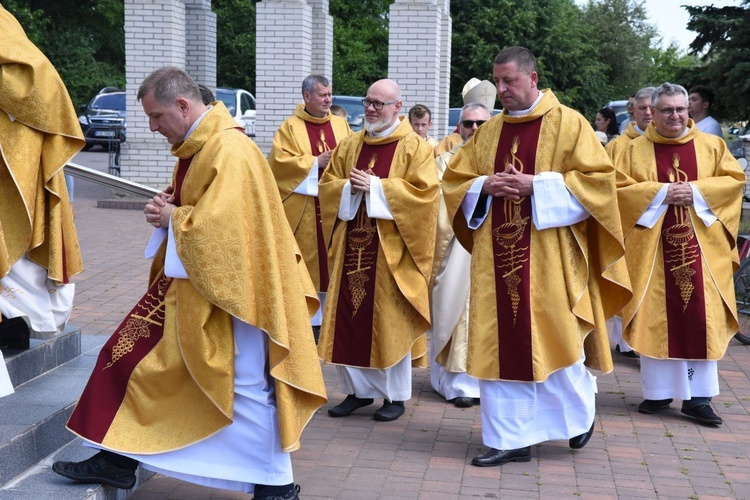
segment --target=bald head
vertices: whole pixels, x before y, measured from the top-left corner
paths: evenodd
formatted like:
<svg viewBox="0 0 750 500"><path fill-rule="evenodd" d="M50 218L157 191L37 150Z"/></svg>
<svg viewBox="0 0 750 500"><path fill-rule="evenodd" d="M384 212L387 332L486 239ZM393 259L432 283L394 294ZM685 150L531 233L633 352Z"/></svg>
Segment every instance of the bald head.
<svg viewBox="0 0 750 500"><path fill-rule="evenodd" d="M381 132L389 128L397 121L399 113L402 107L400 88L395 81L388 79L383 79L377 81L370 86L366 94L365 103L365 123L364 128L368 133Z"/></svg>

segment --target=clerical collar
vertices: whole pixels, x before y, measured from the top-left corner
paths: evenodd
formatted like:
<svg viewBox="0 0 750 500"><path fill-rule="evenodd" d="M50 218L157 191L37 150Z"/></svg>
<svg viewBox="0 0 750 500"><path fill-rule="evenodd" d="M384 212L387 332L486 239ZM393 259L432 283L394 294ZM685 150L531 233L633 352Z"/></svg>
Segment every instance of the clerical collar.
<svg viewBox="0 0 750 500"><path fill-rule="evenodd" d="M200 116L199 116L190 128L183 139L183 143L187 139L199 124L213 106L211 105L207 105L207 110Z"/></svg>
<svg viewBox="0 0 750 500"><path fill-rule="evenodd" d="M372 137L387 137L391 135L400 124L400 120L397 118L394 123L393 125L383 131L379 132L368 132L368 134Z"/></svg>
<svg viewBox="0 0 750 500"><path fill-rule="evenodd" d="M634 128L639 135L643 135L644 131L638 127L637 123L633 125Z"/></svg>
<svg viewBox="0 0 750 500"><path fill-rule="evenodd" d="M689 133L691 129L688 127L687 126L685 130L680 136L673 138L668 138L658 133L658 130L657 133L658 135L667 139L676 140L676 139L680 139L684 137Z"/></svg>
<svg viewBox="0 0 750 500"><path fill-rule="evenodd" d="M317 117L308 111L305 106L304 110L306 114L307 113L310 116L317 119L322 119L326 117L330 114L330 112L325 115L326 116L321 117Z"/></svg>
<svg viewBox="0 0 750 500"><path fill-rule="evenodd" d="M534 102L527 108L522 110L508 110L507 113L510 116L517 117L524 116L531 113L535 107L539 104L543 96L543 92L538 91L538 95Z"/></svg>

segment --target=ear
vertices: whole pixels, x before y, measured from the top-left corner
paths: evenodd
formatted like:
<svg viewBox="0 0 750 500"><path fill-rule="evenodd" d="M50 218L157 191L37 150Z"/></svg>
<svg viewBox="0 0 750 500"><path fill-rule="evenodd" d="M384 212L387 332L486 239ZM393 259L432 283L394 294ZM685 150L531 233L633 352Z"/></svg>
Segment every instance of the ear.
<svg viewBox="0 0 750 500"><path fill-rule="evenodd" d="M396 112L398 112L402 109L403 103L402 105L402 101L398 100L394 106Z"/></svg>
<svg viewBox="0 0 750 500"><path fill-rule="evenodd" d="M183 116L188 116L190 112L191 106L190 101L184 98L180 97L176 100L176 103L180 111Z"/></svg>
<svg viewBox="0 0 750 500"><path fill-rule="evenodd" d="M302 94L304 102L306 103L310 102L310 93L306 91Z"/></svg>
<svg viewBox="0 0 750 500"><path fill-rule="evenodd" d="M535 70L530 73L530 77L532 88L536 88L538 83L538 74Z"/></svg>

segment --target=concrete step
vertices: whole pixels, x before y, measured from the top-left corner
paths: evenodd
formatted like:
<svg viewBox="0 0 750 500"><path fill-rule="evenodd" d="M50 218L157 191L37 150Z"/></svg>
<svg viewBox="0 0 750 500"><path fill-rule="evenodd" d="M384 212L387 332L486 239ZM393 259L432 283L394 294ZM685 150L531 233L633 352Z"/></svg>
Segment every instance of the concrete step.
<svg viewBox="0 0 750 500"><path fill-rule="evenodd" d="M48 456L0 489L0 500L125 500L139 487L155 474L139 468L136 485L130 490L125 490L94 484L79 484L58 475L51 470L52 465L56 460L75 461L83 460L94 454L94 450L82 445L82 441L77 438Z"/></svg>
<svg viewBox="0 0 750 500"><path fill-rule="evenodd" d="M15 357L8 361L18 363L13 369L16 377L26 378L28 373L39 371L38 367L31 368L24 365L35 360L44 363L54 364L52 359L62 360L70 348L65 346L67 341L73 343L83 354L15 387L16 393L0 399L0 490L16 478L74 439L74 435L65 428L65 424L84 386L95 363L98 352L107 337L81 336L78 329L72 335L77 338L36 346L27 353ZM42 357L32 351L43 350Z"/></svg>
<svg viewBox="0 0 750 500"><path fill-rule="evenodd" d="M17 387L75 358L81 354L81 329L69 324L62 334L47 340L31 339L29 349L16 354L4 355L5 361L13 387Z"/></svg>

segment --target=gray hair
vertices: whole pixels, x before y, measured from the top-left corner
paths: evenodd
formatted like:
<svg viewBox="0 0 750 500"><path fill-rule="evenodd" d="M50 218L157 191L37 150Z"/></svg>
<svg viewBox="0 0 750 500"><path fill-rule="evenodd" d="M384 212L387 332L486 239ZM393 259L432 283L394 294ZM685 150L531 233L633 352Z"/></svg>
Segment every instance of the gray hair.
<svg viewBox="0 0 750 500"><path fill-rule="evenodd" d="M312 93L315 89L316 84L319 84L326 88L330 87L330 83L328 79L324 75L311 74L304 79L302 83L302 93L308 92Z"/></svg>
<svg viewBox="0 0 750 500"><path fill-rule="evenodd" d="M636 100L647 98L650 99L655 91L655 87L645 87L638 90L634 97L635 99Z"/></svg>
<svg viewBox="0 0 750 500"><path fill-rule="evenodd" d="M153 96L156 101L161 104L169 104L181 97L202 103L202 95L199 86L188 74L185 70L174 66L165 66L153 72L145 78L139 88L137 95L138 102L149 93L153 91Z"/></svg>
<svg viewBox="0 0 750 500"><path fill-rule="evenodd" d="M493 65L500 65L512 62L516 64L517 68L528 74L537 71L536 59L532 52L527 48L518 46L512 46L504 49L496 56L493 62Z"/></svg>
<svg viewBox="0 0 750 500"><path fill-rule="evenodd" d="M491 112L484 104L477 102L470 102L463 106L461 109L460 117L463 118L465 111L469 111L475 109L481 109L485 111L490 118Z"/></svg>
<svg viewBox="0 0 750 500"><path fill-rule="evenodd" d="M668 96L683 95L687 104L688 98L688 93L686 89L682 86L677 84L673 84L666 82L655 89L652 95L651 100L652 106L656 107L658 103L660 98L665 95Z"/></svg>

